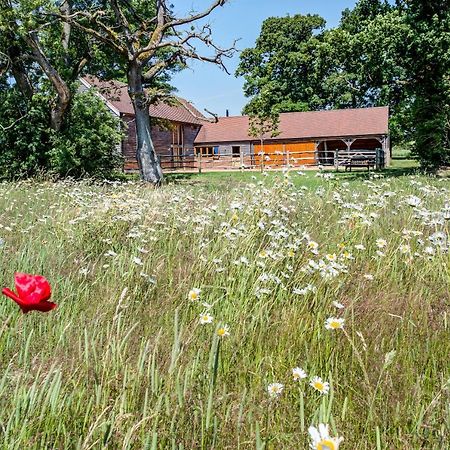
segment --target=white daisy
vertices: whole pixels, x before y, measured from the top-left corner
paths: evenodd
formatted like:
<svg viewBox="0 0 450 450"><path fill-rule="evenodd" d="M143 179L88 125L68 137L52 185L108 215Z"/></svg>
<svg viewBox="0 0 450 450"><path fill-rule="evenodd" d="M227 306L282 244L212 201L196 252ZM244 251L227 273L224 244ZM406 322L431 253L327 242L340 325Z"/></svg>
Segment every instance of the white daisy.
<svg viewBox="0 0 450 450"><path fill-rule="evenodd" d="M224 326L220 326L217 330L217 335L221 338L229 336L230 334L228 325L222 325Z"/></svg>
<svg viewBox="0 0 450 450"><path fill-rule="evenodd" d="M190 290L188 294L188 299L192 301L198 301L200 298L201 290L197 288L194 288Z"/></svg>
<svg viewBox="0 0 450 450"><path fill-rule="evenodd" d="M284 385L280 383L273 383L269 384L267 389L270 397L275 398L279 397L281 394L284 388Z"/></svg>
<svg viewBox="0 0 450 450"><path fill-rule="evenodd" d="M344 439L341 437L330 437L328 425L319 424L318 428L311 426L308 430L311 438L311 442L310 447L314 450L338 450L340 444Z"/></svg>
<svg viewBox="0 0 450 450"><path fill-rule="evenodd" d="M321 377L316 376L312 378L309 385L319 392L324 395L328 394L330 387L328 382L324 381L320 378Z"/></svg>
<svg viewBox="0 0 450 450"><path fill-rule="evenodd" d="M344 305L336 301L334 301L333 300L332 305L338 309L344 309L345 307Z"/></svg>
<svg viewBox="0 0 450 450"><path fill-rule="evenodd" d="M342 329L344 326L344 322L346 321L342 318L339 318L331 317L327 319L325 323L325 328L331 330Z"/></svg>
<svg viewBox="0 0 450 450"><path fill-rule="evenodd" d="M296 367L292 369L292 373L294 381L299 381L303 379L307 378L307 374L303 369L299 367Z"/></svg>
<svg viewBox="0 0 450 450"><path fill-rule="evenodd" d="M213 322L213 316L212 316L208 313L205 312L201 314L199 320L200 324L204 325L205 324L209 324Z"/></svg>
<svg viewBox="0 0 450 450"><path fill-rule="evenodd" d="M387 241L384 239L377 239L376 242L377 247L381 249L386 247L387 245Z"/></svg>

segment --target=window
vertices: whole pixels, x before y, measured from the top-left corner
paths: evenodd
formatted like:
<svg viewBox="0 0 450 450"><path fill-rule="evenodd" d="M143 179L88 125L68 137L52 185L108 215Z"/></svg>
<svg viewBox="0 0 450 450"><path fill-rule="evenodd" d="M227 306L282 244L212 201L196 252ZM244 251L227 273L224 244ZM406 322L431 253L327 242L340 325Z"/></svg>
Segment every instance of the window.
<svg viewBox="0 0 450 450"><path fill-rule="evenodd" d="M239 146L232 146L232 156L235 157L240 157L241 149L241 147Z"/></svg>
<svg viewBox="0 0 450 450"><path fill-rule="evenodd" d="M213 147L197 147L196 146L195 151L196 156L200 156L201 153L202 157L206 157L213 156Z"/></svg>

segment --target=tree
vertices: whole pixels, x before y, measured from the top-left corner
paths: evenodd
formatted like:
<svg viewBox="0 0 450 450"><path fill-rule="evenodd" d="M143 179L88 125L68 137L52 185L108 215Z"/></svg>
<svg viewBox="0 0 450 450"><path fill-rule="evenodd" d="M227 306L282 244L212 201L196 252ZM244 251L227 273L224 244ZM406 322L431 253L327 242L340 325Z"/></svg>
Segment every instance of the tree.
<svg viewBox="0 0 450 450"><path fill-rule="evenodd" d="M299 16L267 19L264 23L259 37L254 48L244 50L236 75L245 77L244 91L249 100L243 112L251 113L262 107L266 111L280 112L363 107L389 105L392 113L391 121L394 139L401 140L408 139L408 134L402 131L408 127L409 112L412 99L406 87L409 81L408 71L403 63L407 42L408 31L404 13L384 0L360 0L352 10L344 10L339 27L325 30L325 21L318 16Z"/></svg>
<svg viewBox="0 0 450 450"><path fill-rule="evenodd" d="M234 46L224 49L213 43L211 26L207 24L195 29L194 24L209 16L213 11L225 4L228 0L216 0L203 12L189 14L184 17L176 17L166 0L156 0L152 1L138 0L131 2L127 0L106 0L100 4L95 1L85 2L72 10L70 14L56 14L59 19L74 26L108 48L125 64L129 95L133 105L136 119L137 147L136 151L142 179L157 185L161 183L163 176L160 164L153 145L150 130L149 105L167 94L161 91L155 81L163 74L180 66L186 66L189 60L198 60L216 64L225 69L222 58L231 56L234 52ZM205 56L198 50L198 46L206 46L212 53ZM150 84L151 90L145 89Z"/></svg>
<svg viewBox="0 0 450 450"><path fill-rule="evenodd" d="M64 117L69 108L72 95L71 84L76 79L88 60L86 56L87 47L79 45L71 46L72 33L70 27L61 27L61 24L43 21L40 12L56 10L55 4L47 0L24 0L17 2L10 0L0 0L0 27L4 33L0 43L0 49L7 59L10 70L19 89L26 98L30 99L36 91L35 87L41 83L44 75L48 80L56 95L50 106L50 124L55 131L59 131L63 125ZM68 8L68 0L59 6L62 12Z"/></svg>
<svg viewBox="0 0 450 450"><path fill-rule="evenodd" d="M261 144L261 153L260 157L261 169L262 170L264 166L264 140L278 136L280 133L278 128L279 126L279 114L272 112L266 113L262 107L256 113L252 113L249 117L249 128L248 132L250 136L259 140Z"/></svg>
<svg viewBox="0 0 450 450"><path fill-rule="evenodd" d="M407 51L407 67L411 75L411 93L414 98L412 114L414 124L415 152L425 169L433 171L442 166L450 166L450 4L445 0L433 0L425 2L416 0L400 1L399 6L406 11L406 19L410 32L408 39L409 45Z"/></svg>
<svg viewBox="0 0 450 450"><path fill-rule="evenodd" d="M324 106L322 93L320 68L316 63L319 50L321 37L326 24L324 19L317 15L296 15L279 18L270 18L264 21L260 35L257 40L255 47L244 50L241 54L240 61L236 75L245 77L244 94L251 99L244 109L244 113L251 114L265 114L314 109Z"/></svg>

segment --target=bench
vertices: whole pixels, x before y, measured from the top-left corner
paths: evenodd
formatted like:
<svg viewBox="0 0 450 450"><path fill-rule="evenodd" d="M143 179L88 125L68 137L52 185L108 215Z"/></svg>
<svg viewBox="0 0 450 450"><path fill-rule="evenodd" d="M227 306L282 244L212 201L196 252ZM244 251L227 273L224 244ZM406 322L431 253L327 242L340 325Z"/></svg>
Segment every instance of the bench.
<svg viewBox="0 0 450 450"><path fill-rule="evenodd" d="M339 166L345 167L345 171L351 171L352 168L367 168L370 172L370 169L376 167L376 162L375 157L360 155L355 155L339 163Z"/></svg>

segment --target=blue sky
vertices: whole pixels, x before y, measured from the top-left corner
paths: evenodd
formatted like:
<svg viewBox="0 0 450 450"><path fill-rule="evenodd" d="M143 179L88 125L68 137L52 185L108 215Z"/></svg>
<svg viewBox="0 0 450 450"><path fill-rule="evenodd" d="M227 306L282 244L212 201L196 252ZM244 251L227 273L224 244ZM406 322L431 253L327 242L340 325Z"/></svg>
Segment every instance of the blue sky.
<svg viewBox="0 0 450 450"><path fill-rule="evenodd" d="M357 0L231 0L222 8L218 8L210 17L208 22L212 24L214 41L225 47L231 45L234 39L240 39L237 45L240 50L253 46L259 34L262 23L267 17L300 14L317 13L326 19L328 27L336 26L339 21L341 11L348 7L352 8ZM247 100L242 93L243 78L235 78L234 73L239 61L239 54L225 64L232 75L227 74L211 64L196 62L192 63L190 68L174 76L173 84L178 90L178 95L192 101L201 111L205 108L220 115L224 115L227 108L231 115L239 115ZM213 0L174 0L175 11L184 14L192 9L199 11L205 9Z"/></svg>

